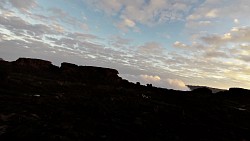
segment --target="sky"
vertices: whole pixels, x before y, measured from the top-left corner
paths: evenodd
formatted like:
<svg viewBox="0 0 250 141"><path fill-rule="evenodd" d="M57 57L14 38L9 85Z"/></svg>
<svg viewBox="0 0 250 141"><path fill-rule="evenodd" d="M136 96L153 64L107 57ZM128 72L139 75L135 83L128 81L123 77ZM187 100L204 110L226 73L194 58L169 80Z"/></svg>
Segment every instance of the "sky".
<svg viewBox="0 0 250 141"><path fill-rule="evenodd" d="M146 84L150 83L158 87L181 90L189 90L185 85L204 85L212 87L227 89L231 87L250 88L250 0L130 0L0 0L0 58L10 61L15 60L20 57L38 58L49 60L54 64L59 66L63 62L68 62L80 65L100 66L117 69L120 76L132 82L139 82L142 84Z"/></svg>

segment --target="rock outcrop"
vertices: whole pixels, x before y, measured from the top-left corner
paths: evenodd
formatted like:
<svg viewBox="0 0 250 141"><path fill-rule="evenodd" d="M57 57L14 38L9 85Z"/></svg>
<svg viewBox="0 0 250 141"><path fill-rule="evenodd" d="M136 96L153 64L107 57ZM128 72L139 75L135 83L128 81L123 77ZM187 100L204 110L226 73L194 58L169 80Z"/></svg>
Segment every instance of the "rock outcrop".
<svg viewBox="0 0 250 141"><path fill-rule="evenodd" d="M111 83L115 84L120 83L121 79L122 80L118 75L118 71L114 69L105 68L89 66L80 66L73 64L64 62L64 63L61 64L60 70L64 78L76 81L94 83L98 82L99 83Z"/></svg>
<svg viewBox="0 0 250 141"><path fill-rule="evenodd" d="M38 59L24 58L20 58L12 63L15 64L13 65L20 67L20 68L24 68L38 70L45 70L49 69L52 65L53 64L49 61Z"/></svg>
<svg viewBox="0 0 250 141"><path fill-rule="evenodd" d="M49 61L38 59L24 58L20 58L17 60L12 62L2 61L0 63L3 73L3 70L7 70L9 72L25 73L30 75L42 77L47 78L56 79L62 81L70 81L88 83L110 84L120 84L122 80L118 75L118 71L114 69L97 67L89 66L79 66L74 64L63 62L60 67L55 66Z"/></svg>

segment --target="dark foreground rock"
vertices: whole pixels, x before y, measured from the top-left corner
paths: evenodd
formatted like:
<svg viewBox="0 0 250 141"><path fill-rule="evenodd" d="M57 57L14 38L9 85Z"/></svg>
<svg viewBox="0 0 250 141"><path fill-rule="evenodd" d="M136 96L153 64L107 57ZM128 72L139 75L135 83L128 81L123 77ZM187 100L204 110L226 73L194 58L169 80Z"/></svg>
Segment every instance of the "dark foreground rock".
<svg viewBox="0 0 250 141"><path fill-rule="evenodd" d="M153 141L161 140L180 141L184 140L221 141L246 141L250 140L250 97L249 90L234 88L214 94L209 89L200 89L190 92L186 92L163 89L131 83L119 77L117 71L113 69L85 66L79 66L67 63L62 63L61 67L54 66L50 62L37 59L27 59L23 58L13 62L0 61L0 141L7 141L21 140L32 141L71 141L94 140L155 140Z"/></svg>

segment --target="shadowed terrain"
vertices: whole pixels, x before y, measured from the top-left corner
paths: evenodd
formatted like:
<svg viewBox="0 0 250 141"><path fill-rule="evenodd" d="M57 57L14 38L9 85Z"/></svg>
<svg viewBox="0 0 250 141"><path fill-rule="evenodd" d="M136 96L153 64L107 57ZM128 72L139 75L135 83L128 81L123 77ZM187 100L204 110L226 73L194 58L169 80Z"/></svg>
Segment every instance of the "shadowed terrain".
<svg viewBox="0 0 250 141"><path fill-rule="evenodd" d="M88 66L79 66L68 63L62 63L60 67L54 66L48 61L36 59L21 58L12 62L0 60L0 141L10 140L43 141L47 140L64 141L103 140L152 140L156 141L161 140L180 141L184 140L221 141L245 141L250 140L250 91L245 89L237 88L231 88L227 91L221 91L213 94L210 88L198 88L191 91L179 91L153 87L152 85L145 86L128 82L118 76L118 71L113 69Z"/></svg>
<svg viewBox="0 0 250 141"><path fill-rule="evenodd" d="M213 88L205 86L199 86L187 85L188 88L193 91L193 90L201 88L207 88L211 90L213 92L211 93L216 93L220 92L225 91L225 89Z"/></svg>

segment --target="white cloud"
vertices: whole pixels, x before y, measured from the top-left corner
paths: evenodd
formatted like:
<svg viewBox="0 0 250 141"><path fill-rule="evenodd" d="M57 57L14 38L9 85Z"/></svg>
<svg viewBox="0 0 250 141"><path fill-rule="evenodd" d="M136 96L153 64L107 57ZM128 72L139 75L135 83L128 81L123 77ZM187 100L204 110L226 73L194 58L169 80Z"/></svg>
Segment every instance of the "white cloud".
<svg viewBox="0 0 250 141"><path fill-rule="evenodd" d="M218 10L217 9L213 9L209 11L204 15L209 18L214 18L218 17Z"/></svg>
<svg viewBox="0 0 250 141"><path fill-rule="evenodd" d="M167 79L167 82L175 89L181 88L181 90L189 90L184 82L180 80L176 79Z"/></svg>
<svg viewBox="0 0 250 141"><path fill-rule="evenodd" d="M240 22L238 19L234 19L234 23L237 24L241 23Z"/></svg>
<svg viewBox="0 0 250 141"><path fill-rule="evenodd" d="M182 43L178 41L176 41L173 46L177 48L188 49L188 46L187 45Z"/></svg>
<svg viewBox="0 0 250 141"><path fill-rule="evenodd" d="M131 28L136 29L136 23L134 21L127 18L123 18L123 20L118 23L117 26L118 28L124 31L128 31L128 28Z"/></svg>
<svg viewBox="0 0 250 141"><path fill-rule="evenodd" d="M144 75L140 75L140 76L144 82L149 83L154 82L161 81L161 78L158 76Z"/></svg>
<svg viewBox="0 0 250 141"><path fill-rule="evenodd" d="M124 22L126 26L130 27L134 27L136 25L134 21L131 20L126 18L125 20L124 18Z"/></svg>
<svg viewBox="0 0 250 141"><path fill-rule="evenodd" d="M129 75L124 74L120 76L122 76L122 77L127 79L135 83L135 82L139 82L144 85L148 84L152 84L154 86L163 88L179 90L189 90L189 88L187 88L185 84L182 80L176 79L163 79L159 76L155 75Z"/></svg>

